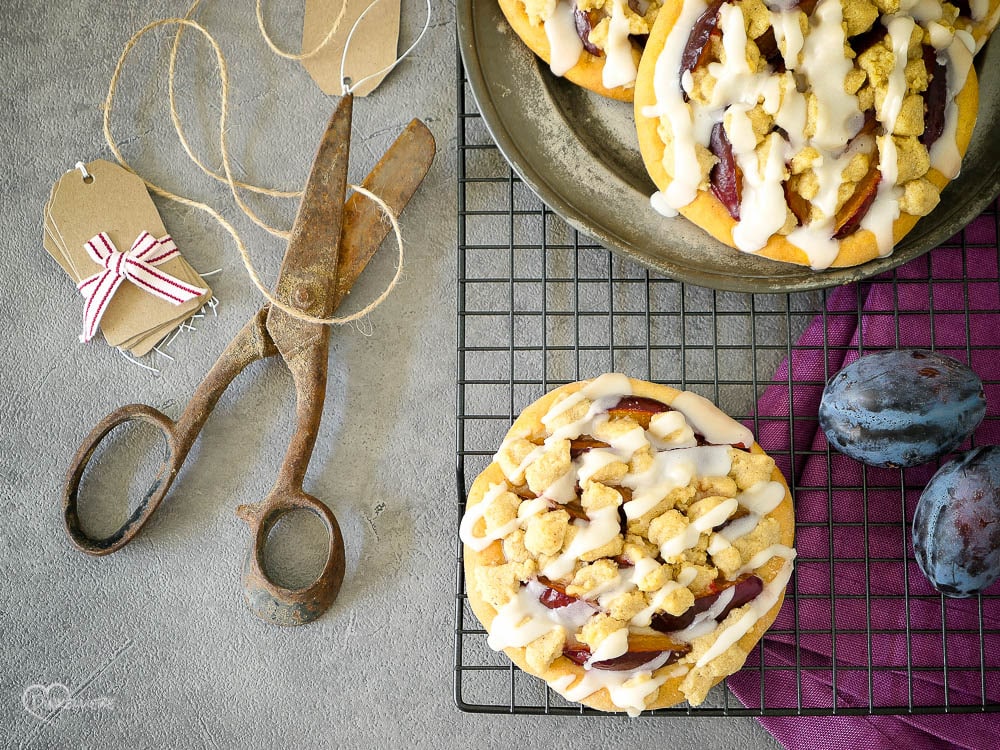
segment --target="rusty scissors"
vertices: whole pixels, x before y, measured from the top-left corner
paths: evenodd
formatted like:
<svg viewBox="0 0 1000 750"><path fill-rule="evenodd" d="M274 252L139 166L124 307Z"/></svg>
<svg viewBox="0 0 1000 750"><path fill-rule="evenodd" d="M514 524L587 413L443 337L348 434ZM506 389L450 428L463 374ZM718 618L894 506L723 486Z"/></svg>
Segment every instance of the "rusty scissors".
<svg viewBox="0 0 1000 750"><path fill-rule="evenodd" d="M262 502L238 506L236 514L248 524L253 538L242 569L246 601L256 616L279 625L297 625L314 620L330 606L340 590L345 568L344 542L335 516L325 504L303 490L303 482L318 434L326 391L330 327L298 318L269 303L257 312L230 343L195 392L176 422L152 407L140 404L127 405L106 416L82 443L68 470L63 499L65 528L73 544L87 554L104 555L124 547L141 531L166 495L206 421L229 384L253 361L279 356L291 372L296 388L296 427L271 492ZM389 230L378 208L355 193L345 205L353 100L350 93L343 97L329 123L316 155L291 233L277 283L276 298L310 316L326 318L332 315ZM101 440L114 428L129 421L145 422L160 430L165 439L167 454L151 487L121 528L103 539L92 539L82 529L78 512L78 494L83 472ZM268 534L282 515L295 510L309 510L321 519L330 535L326 563L317 580L302 589L288 589L271 581L261 561ZM363 183L366 189L378 193L397 215L404 207L426 173L434 154L434 139L424 124L414 119Z"/></svg>

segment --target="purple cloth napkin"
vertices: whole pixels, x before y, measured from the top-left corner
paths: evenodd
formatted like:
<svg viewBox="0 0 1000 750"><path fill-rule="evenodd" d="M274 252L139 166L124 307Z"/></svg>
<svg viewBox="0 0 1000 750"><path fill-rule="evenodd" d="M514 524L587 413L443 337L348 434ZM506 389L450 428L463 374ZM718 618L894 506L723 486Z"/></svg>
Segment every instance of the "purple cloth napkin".
<svg viewBox="0 0 1000 750"><path fill-rule="evenodd" d="M751 654L743 671L729 678L728 685L745 706L803 710L836 708L907 707L1000 703L1000 583L980 599L944 600L930 586L913 560L909 526L921 490L938 466L930 465L902 471L868 468L840 454L829 452L816 418L825 379L866 351L899 347L931 347L970 364L984 381L989 413L973 438L976 445L1000 443L1000 288L998 279L997 218L991 210L951 243L865 284L838 288L828 295L826 310L812 321L758 402L756 431L761 446L773 455L795 490L798 560L786 603L760 649ZM992 750L1000 746L1000 715L904 715L887 716L763 717L759 721L788 749L880 748Z"/></svg>

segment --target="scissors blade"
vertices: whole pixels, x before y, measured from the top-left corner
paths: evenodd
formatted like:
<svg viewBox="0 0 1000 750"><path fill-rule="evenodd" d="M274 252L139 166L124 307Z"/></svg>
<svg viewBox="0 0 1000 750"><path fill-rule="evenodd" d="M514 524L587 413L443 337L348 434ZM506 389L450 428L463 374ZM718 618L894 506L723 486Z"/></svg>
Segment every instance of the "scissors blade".
<svg viewBox="0 0 1000 750"><path fill-rule="evenodd" d="M352 123L353 96L349 94L343 97L331 118L318 149L299 207L279 276L276 290L278 299L310 315L324 317L332 314L333 294L341 241Z"/></svg>

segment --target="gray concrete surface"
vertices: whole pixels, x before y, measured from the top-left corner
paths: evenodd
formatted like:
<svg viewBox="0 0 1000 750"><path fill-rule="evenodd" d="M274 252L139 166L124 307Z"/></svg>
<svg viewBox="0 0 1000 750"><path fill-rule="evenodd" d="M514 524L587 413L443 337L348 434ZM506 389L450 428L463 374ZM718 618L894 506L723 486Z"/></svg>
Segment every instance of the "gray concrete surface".
<svg viewBox="0 0 1000 750"><path fill-rule="evenodd" d="M158 378L138 369L100 342L78 344L82 300L41 246L41 208L53 181L76 161L110 156L101 135L99 110L114 63L128 36L151 19L183 14L184 1L6 0L0 5L0 84L4 101L0 277L4 316L0 515L0 745L15 747L610 747L774 747L774 741L752 719L628 720L484 716L459 713L452 699L454 503L453 491L455 223L454 4L436 2L433 27L421 48L370 99L356 103L351 177L359 181L411 116L426 119L438 140L440 156L403 220L409 250L402 283L391 299L370 317L370 330L334 330L328 402L307 488L335 508L347 540L348 574L336 608L308 628L281 630L253 619L242 600L238 573L249 535L232 509L266 494L292 428L291 380L275 362L255 366L226 393L169 499L136 543L106 559L87 558L71 549L63 534L59 498L67 459L96 420L125 402L148 402L176 415L212 361L260 303L227 236L198 211L160 203L165 223L197 270L225 269L211 281L222 307L174 344ZM298 65L271 56L255 27L252 2L207 1L199 17L222 43L233 80L230 136L234 163L247 180L280 187L299 186L332 105ZM202 176L183 156L167 118L165 68L170 31L148 36L127 63L113 128L127 157L145 177L213 204L237 224L267 278L273 278L284 244L245 221L225 189ZM217 167L215 69L206 45L191 38L183 51L179 82L181 110L196 149ZM297 522L274 550L274 566L291 581L317 562L318 533ZM107 499L127 481L92 479L87 519L95 531L118 526L126 508ZM287 49L297 46L301 4L267 3L275 36ZM46 722L24 710L23 697L32 685L56 699L69 690L77 700ZM377 293L394 266L389 247L357 286L353 306ZM289 225L295 201L249 199L265 219ZM422 19L421 3L404 1L403 41L413 38ZM121 460L104 456L96 467L110 477L127 469ZM141 456L145 436L132 433L118 444Z"/></svg>

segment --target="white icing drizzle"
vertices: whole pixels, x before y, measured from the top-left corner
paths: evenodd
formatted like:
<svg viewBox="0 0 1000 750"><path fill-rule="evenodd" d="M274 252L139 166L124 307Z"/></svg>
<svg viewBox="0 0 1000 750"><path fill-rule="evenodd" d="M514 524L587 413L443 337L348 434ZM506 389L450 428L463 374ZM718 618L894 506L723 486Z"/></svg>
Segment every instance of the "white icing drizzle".
<svg viewBox="0 0 1000 750"><path fill-rule="evenodd" d="M592 651L591 655L586 661L584 665L584 669L590 669L594 663L609 660L620 656L624 654L628 651L628 637L629 633L628 628L624 627L612 633L602 640L596 649Z"/></svg>
<svg viewBox="0 0 1000 750"><path fill-rule="evenodd" d="M668 679L668 674L653 675L671 656L666 652L639 668L627 671L589 670L577 681L573 674L564 675L552 681L549 686L568 700L581 701L601 689L607 689L613 703L631 716L638 716L645 707L647 698L658 691L659 687Z"/></svg>
<svg viewBox="0 0 1000 750"><path fill-rule="evenodd" d="M970 0L969 5L972 20L978 22L985 18L989 8L989 0Z"/></svg>
<svg viewBox="0 0 1000 750"><path fill-rule="evenodd" d="M791 554L773 579L764 586L762 592L747 605L748 609L739 619L720 633L712 645L696 662L695 668L701 668L726 651L740 640L777 602L791 575L794 550L789 550Z"/></svg>
<svg viewBox="0 0 1000 750"><path fill-rule="evenodd" d="M732 468L728 445L716 446L700 446L663 451L654 455L653 465L646 471L640 474L628 473L620 483L633 490L632 500L624 505L625 513L628 519L638 518L651 510L673 489L689 485L695 476L726 476Z"/></svg>
<svg viewBox="0 0 1000 750"><path fill-rule="evenodd" d="M656 191L651 195L650 200L651 207L659 214L667 218L672 218L678 216L678 211L669 204L664 194L660 191Z"/></svg>
<svg viewBox="0 0 1000 750"><path fill-rule="evenodd" d="M546 618L572 632L578 631L590 618L595 612L594 606L585 601L577 600L565 606L552 609L547 608ZM537 580L533 579L527 583L524 590L537 601L547 588Z"/></svg>
<svg viewBox="0 0 1000 750"><path fill-rule="evenodd" d="M538 638L543 637L553 630L562 627L559 623L554 621L553 613L558 611L547 608L538 600L538 596L526 587L522 587L508 602L499 608L490 628L487 644L493 651L509 647L524 647Z"/></svg>
<svg viewBox="0 0 1000 750"><path fill-rule="evenodd" d="M679 631L671 633L671 638L678 641L689 643L699 637L713 632L717 626L716 619L730 603L735 593L735 586L730 586L723 590L708 609L696 615L689 626Z"/></svg>
<svg viewBox="0 0 1000 750"><path fill-rule="evenodd" d="M674 25L668 35L661 53L656 62L654 74L655 107L647 107L643 114L648 117L666 117L669 121L673 139L673 157L674 169L669 186L662 193L662 203L675 210L687 205L696 197L701 172L697 159L695 148L696 139L691 107L685 102L677 82L677 75L690 30L697 19L706 9L705 0L686 0ZM703 137L696 142L707 143L707 134Z"/></svg>
<svg viewBox="0 0 1000 750"><path fill-rule="evenodd" d="M693 566L688 566L683 568L676 578L676 581L681 585L687 587L697 578L698 572Z"/></svg>
<svg viewBox="0 0 1000 750"><path fill-rule="evenodd" d="M477 551L483 551L495 541L502 538L518 527L518 520L516 519L500 528L481 537L476 536L473 530L478 521L483 518L487 511L498 497L508 491L507 485L499 484L492 484L480 502L468 508L460 523L460 537L464 544Z"/></svg>
<svg viewBox="0 0 1000 750"><path fill-rule="evenodd" d="M612 541L621 532L617 506L610 506L589 513L589 521L575 520L573 524L579 531L565 550L547 565L542 572L545 577L553 580L566 577L572 572L579 557Z"/></svg>
<svg viewBox="0 0 1000 750"><path fill-rule="evenodd" d="M767 515L779 505L785 497L786 493L784 484L774 481L763 481L757 483L737 495L737 499L740 505L748 509L751 513L761 516Z"/></svg>
<svg viewBox="0 0 1000 750"><path fill-rule="evenodd" d="M625 14L624 7L625 0L613 0L607 38L604 50L606 59L602 71L602 82L605 88L612 88L634 84L637 71L633 56L632 47L629 37L629 21Z"/></svg>
<svg viewBox="0 0 1000 750"><path fill-rule="evenodd" d="M584 49L583 44L576 30L574 15L574 4L568 0L558 0L550 16L544 23L544 29L550 46L550 69L555 76L562 76L576 65Z"/></svg>
<svg viewBox="0 0 1000 750"><path fill-rule="evenodd" d="M775 544L762 550L756 554L739 569L733 578L750 573L763 566L773 557L782 557L788 560L794 559L796 554L795 550L782 544Z"/></svg>
<svg viewBox="0 0 1000 750"><path fill-rule="evenodd" d="M683 391L672 401L671 407L680 412L696 432L702 435L707 442L718 445L741 445L746 448L750 448L754 441L753 435L750 430L714 405L711 401L700 395L689 391Z"/></svg>
<svg viewBox="0 0 1000 750"><path fill-rule="evenodd" d="M655 414L650 418L649 433L656 438L656 447L661 450L692 447L697 446L697 440L692 427L683 412L679 410L668 411Z"/></svg>
<svg viewBox="0 0 1000 750"><path fill-rule="evenodd" d="M660 546L660 553L662 558L667 561L680 555L686 550L696 546L701 534L725 522L738 506L738 501L734 498L729 498L685 527L684 531L664 541Z"/></svg>
<svg viewBox="0 0 1000 750"><path fill-rule="evenodd" d="M946 48L947 58L947 94L948 104L946 109L944 130L930 150L931 165L951 180L959 174L961 165L961 156L957 142L958 108L954 98L964 87L970 70L972 66L975 43L972 35L963 30L958 30Z"/></svg>
<svg viewBox="0 0 1000 750"><path fill-rule="evenodd" d="M900 5L901 12L912 17L922 24L931 21L937 20L941 18L943 14L943 10L941 0L901 0Z"/></svg>

